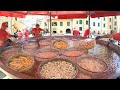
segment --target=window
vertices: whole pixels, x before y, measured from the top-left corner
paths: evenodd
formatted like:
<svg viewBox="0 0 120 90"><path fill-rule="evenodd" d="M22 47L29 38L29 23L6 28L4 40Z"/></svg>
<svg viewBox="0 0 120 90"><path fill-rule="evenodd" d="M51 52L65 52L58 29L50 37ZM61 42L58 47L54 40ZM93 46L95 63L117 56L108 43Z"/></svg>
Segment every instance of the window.
<svg viewBox="0 0 120 90"><path fill-rule="evenodd" d="M82 20L79 20L79 24L82 24Z"/></svg>
<svg viewBox="0 0 120 90"><path fill-rule="evenodd" d="M54 22L52 22L52 26L54 26Z"/></svg>
<svg viewBox="0 0 120 90"><path fill-rule="evenodd" d="M111 25L110 24L110 29L112 29Z"/></svg>
<svg viewBox="0 0 120 90"><path fill-rule="evenodd" d="M82 27L79 27L79 30L82 31Z"/></svg>
<svg viewBox="0 0 120 90"><path fill-rule="evenodd" d="M115 19L118 17L114 16Z"/></svg>
<svg viewBox="0 0 120 90"><path fill-rule="evenodd" d="M44 26L47 26L47 23L45 21Z"/></svg>
<svg viewBox="0 0 120 90"><path fill-rule="evenodd" d="M8 21L6 21L7 26L8 25Z"/></svg>
<svg viewBox="0 0 120 90"><path fill-rule="evenodd" d="M93 26L95 26L95 22L93 22Z"/></svg>
<svg viewBox="0 0 120 90"><path fill-rule="evenodd" d="M114 24L116 27L117 23L117 22L115 22Z"/></svg>
<svg viewBox="0 0 120 90"><path fill-rule="evenodd" d="M110 21L111 23L111 19L110 17Z"/></svg>
<svg viewBox="0 0 120 90"><path fill-rule="evenodd" d="M78 24L78 21L76 21L76 24Z"/></svg>
<svg viewBox="0 0 120 90"><path fill-rule="evenodd" d="M17 18L14 19L17 21Z"/></svg>
<svg viewBox="0 0 120 90"><path fill-rule="evenodd" d="M70 22L67 22L67 26L70 26Z"/></svg>
<svg viewBox="0 0 120 90"><path fill-rule="evenodd" d="M116 30L116 28L113 29Z"/></svg>
<svg viewBox="0 0 120 90"><path fill-rule="evenodd" d="M54 31L53 30L53 34L56 34L58 32Z"/></svg>
<svg viewBox="0 0 120 90"><path fill-rule="evenodd" d="M100 25L100 23L98 23L98 28Z"/></svg>
<svg viewBox="0 0 120 90"><path fill-rule="evenodd" d="M57 26L57 22L52 22L52 26Z"/></svg>
<svg viewBox="0 0 120 90"><path fill-rule="evenodd" d="M100 19L100 17L97 18Z"/></svg>
<svg viewBox="0 0 120 90"><path fill-rule="evenodd" d="M88 20L86 20L86 25L88 25Z"/></svg>
<svg viewBox="0 0 120 90"><path fill-rule="evenodd" d="M63 22L60 22L60 26L63 26Z"/></svg>
<svg viewBox="0 0 120 90"><path fill-rule="evenodd" d="M61 33L63 33L61 29L60 32Z"/></svg>
<svg viewBox="0 0 120 90"><path fill-rule="evenodd" d="M105 27L105 24L103 24L103 27Z"/></svg>
<svg viewBox="0 0 120 90"><path fill-rule="evenodd" d="M104 16L104 20L105 22L105 18Z"/></svg>

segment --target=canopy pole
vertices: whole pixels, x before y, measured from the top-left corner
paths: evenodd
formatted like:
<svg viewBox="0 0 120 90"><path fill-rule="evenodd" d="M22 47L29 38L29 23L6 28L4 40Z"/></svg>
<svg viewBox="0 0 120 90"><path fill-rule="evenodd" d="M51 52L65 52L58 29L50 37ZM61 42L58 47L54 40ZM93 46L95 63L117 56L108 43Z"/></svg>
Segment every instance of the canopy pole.
<svg viewBox="0 0 120 90"><path fill-rule="evenodd" d="M89 11L88 16L89 26L88 24L89 33L88 37L90 37L90 23L91 11Z"/></svg>
<svg viewBox="0 0 120 90"><path fill-rule="evenodd" d="M48 27L48 33L49 31L49 13L47 17Z"/></svg>
<svg viewBox="0 0 120 90"><path fill-rule="evenodd" d="M51 11L50 14L50 36L52 36L51 25Z"/></svg>
<svg viewBox="0 0 120 90"><path fill-rule="evenodd" d="M13 33L12 28L12 16L11 19L11 35Z"/></svg>

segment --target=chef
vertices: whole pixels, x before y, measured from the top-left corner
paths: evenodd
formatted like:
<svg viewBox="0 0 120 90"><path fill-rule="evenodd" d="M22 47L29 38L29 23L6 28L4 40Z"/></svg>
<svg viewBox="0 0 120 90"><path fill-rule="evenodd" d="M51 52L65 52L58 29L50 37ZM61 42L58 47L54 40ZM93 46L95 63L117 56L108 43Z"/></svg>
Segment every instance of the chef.
<svg viewBox="0 0 120 90"><path fill-rule="evenodd" d="M41 31L45 31L39 27L41 25L37 24L36 23L36 28L33 28L32 31L32 35L35 36L41 35L41 33L40 35Z"/></svg>
<svg viewBox="0 0 120 90"><path fill-rule="evenodd" d="M0 45L2 45L7 42L12 42L10 39L10 37L16 37L14 38L18 37L14 35L10 35L6 30L8 27L8 26L7 22L3 22L1 26L0 33Z"/></svg>
<svg viewBox="0 0 120 90"><path fill-rule="evenodd" d="M80 35L79 29L78 31L76 28L74 28L73 33L74 36L76 36Z"/></svg>
<svg viewBox="0 0 120 90"><path fill-rule="evenodd" d="M88 28L86 31L85 29L84 36L85 37L89 37L89 34L90 30Z"/></svg>

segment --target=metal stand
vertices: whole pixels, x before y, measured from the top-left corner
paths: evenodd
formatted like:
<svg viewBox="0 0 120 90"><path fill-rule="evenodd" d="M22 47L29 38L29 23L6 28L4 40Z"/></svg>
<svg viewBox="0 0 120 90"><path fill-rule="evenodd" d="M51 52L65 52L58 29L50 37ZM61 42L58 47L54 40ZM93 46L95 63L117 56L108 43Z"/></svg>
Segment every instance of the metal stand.
<svg viewBox="0 0 120 90"><path fill-rule="evenodd" d="M88 26L89 31L88 38L90 37L90 21L91 11L89 11L88 16L89 25Z"/></svg>
<svg viewBox="0 0 120 90"><path fill-rule="evenodd" d="M52 28L51 23L51 12L49 13L50 15L50 36L52 36L52 31L51 28L52 30L51 26Z"/></svg>

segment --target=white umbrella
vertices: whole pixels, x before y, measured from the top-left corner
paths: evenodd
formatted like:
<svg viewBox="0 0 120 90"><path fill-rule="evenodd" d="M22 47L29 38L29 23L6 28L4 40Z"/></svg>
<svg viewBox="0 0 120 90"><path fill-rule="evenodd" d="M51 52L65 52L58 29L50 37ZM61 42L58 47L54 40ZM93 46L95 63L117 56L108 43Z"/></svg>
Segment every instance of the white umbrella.
<svg viewBox="0 0 120 90"><path fill-rule="evenodd" d="M19 21L14 21L13 27L14 26L15 28L16 26L18 30L23 30L25 28L25 24L24 26L23 24L18 22Z"/></svg>

